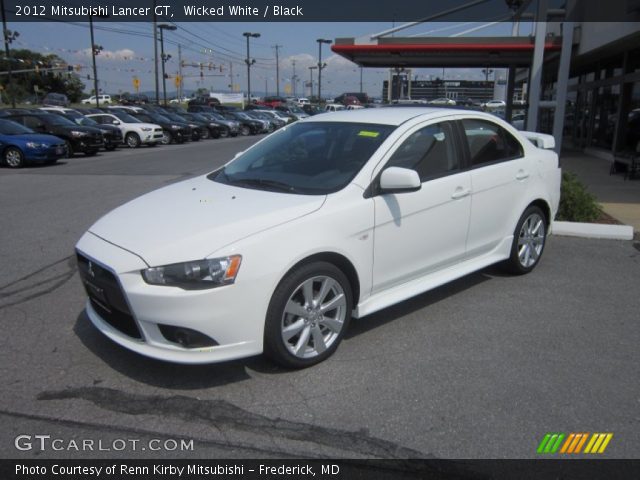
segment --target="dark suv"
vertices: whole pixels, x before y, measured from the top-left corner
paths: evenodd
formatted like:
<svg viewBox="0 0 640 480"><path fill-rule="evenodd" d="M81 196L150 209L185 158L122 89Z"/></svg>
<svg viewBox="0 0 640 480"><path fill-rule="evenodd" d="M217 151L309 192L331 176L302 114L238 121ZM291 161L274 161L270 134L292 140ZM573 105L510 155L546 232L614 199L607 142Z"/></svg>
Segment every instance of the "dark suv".
<svg viewBox="0 0 640 480"><path fill-rule="evenodd" d="M216 106L220 105L220 101L217 98L205 96L198 96L189 100L188 106L196 105L203 106Z"/></svg>
<svg viewBox="0 0 640 480"><path fill-rule="evenodd" d="M44 133L54 135L64 140L67 147L67 154L70 158L75 152L81 152L87 155L95 155L104 143L102 131L97 128L78 125L72 121L60 115L49 113L29 113L13 114L3 117L17 122L33 130L38 133Z"/></svg>

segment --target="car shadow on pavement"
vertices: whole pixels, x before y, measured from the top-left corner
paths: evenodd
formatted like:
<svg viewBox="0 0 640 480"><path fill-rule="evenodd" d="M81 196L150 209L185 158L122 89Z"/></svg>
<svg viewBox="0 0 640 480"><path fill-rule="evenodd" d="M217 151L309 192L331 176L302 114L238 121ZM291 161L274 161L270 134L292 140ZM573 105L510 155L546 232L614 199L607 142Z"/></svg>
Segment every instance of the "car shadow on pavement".
<svg viewBox="0 0 640 480"><path fill-rule="evenodd" d="M480 271L470 274L459 279L379 311L367 316L352 320L346 333L344 338L349 339L403 317L419 310L424 309L446 298L453 296L484 282L491 280L494 276L498 276L499 267L491 266Z"/></svg>
<svg viewBox="0 0 640 480"><path fill-rule="evenodd" d="M95 328L83 310L78 316L73 331L85 347L114 370L135 381L149 385L163 388L179 390L191 390L216 387L251 379L246 369L250 368L258 371L283 372L287 370L276 368L266 359L260 356L234 361L202 365L186 365L160 361L130 351L112 341L106 337Z"/></svg>

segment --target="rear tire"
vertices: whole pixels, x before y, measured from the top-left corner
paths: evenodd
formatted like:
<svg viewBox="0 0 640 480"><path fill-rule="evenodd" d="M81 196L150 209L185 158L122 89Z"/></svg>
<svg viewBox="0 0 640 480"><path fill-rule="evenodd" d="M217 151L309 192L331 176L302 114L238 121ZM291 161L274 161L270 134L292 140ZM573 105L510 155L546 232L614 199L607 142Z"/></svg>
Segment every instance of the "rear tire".
<svg viewBox="0 0 640 480"><path fill-rule="evenodd" d="M350 321L352 308L352 295L351 286L345 274L333 264L326 262L315 262L298 267L285 276L276 289L270 302L266 316L264 346L264 353L278 364L290 368L305 368L323 361L333 354L341 341Z"/></svg>
<svg viewBox="0 0 640 480"><path fill-rule="evenodd" d="M547 224L546 214L537 206L531 205L524 212L518 222L514 232L514 236L509 259L502 263L504 269L513 274L520 275L531 272L537 266L543 253L546 244Z"/></svg>

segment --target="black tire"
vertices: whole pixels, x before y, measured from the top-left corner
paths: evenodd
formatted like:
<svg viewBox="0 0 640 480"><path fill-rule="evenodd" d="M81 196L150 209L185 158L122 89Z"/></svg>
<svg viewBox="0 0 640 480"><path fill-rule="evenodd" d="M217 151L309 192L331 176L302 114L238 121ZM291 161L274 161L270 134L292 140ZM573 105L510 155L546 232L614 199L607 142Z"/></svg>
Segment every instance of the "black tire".
<svg viewBox="0 0 640 480"><path fill-rule="evenodd" d="M71 158L73 157L75 152L74 151L73 147L70 141L65 141L65 142L67 154L66 152L66 158Z"/></svg>
<svg viewBox="0 0 640 480"><path fill-rule="evenodd" d="M231 137L236 137L238 136L238 132L233 132L231 133L230 134Z"/></svg>
<svg viewBox="0 0 640 480"><path fill-rule="evenodd" d="M4 151L2 159L4 164L10 168L20 168L24 167L26 163L25 158L23 152L19 149L15 147L9 147Z"/></svg>
<svg viewBox="0 0 640 480"><path fill-rule="evenodd" d="M305 368L323 361L334 353L342 339L350 321L352 308L352 290L348 279L340 269L328 262L314 262L296 268L287 274L276 288L269 305L265 322L264 353L275 362L287 368ZM305 300L295 295L302 295L302 285L310 281L314 298L316 294L315 286L321 287L323 278L330 279L336 287L328 291L322 300L333 294L325 304L343 295L340 306L322 313L312 310L308 303L302 304ZM310 318L285 313L285 308L290 300L297 302L297 304ZM337 324L341 326L338 332L326 326L319 318L326 319L333 311L340 320ZM300 322L304 324L299 331L286 341L283 337L284 328ZM302 355L296 355L289 348L296 348L288 341L304 343L304 351ZM320 342L317 346L312 328L322 335ZM321 345L323 350L319 353L315 349ZM306 330L306 340L301 339ZM320 317L313 317L314 313ZM323 343L328 339L328 344Z"/></svg>
<svg viewBox="0 0 640 480"><path fill-rule="evenodd" d="M125 139L126 144L131 148L136 148L140 146L141 142L140 138L138 134L134 132L130 132L126 134Z"/></svg>
<svg viewBox="0 0 640 480"><path fill-rule="evenodd" d="M173 140L174 142L173 136L170 131L164 130L162 139L160 143L163 145L168 145L172 143Z"/></svg>
<svg viewBox="0 0 640 480"><path fill-rule="evenodd" d="M247 136L251 134L251 130L249 126L244 125L240 127L240 134L243 136Z"/></svg>
<svg viewBox="0 0 640 480"><path fill-rule="evenodd" d="M219 139L221 135L220 130L216 129L212 129L211 131L210 129L210 138L213 139Z"/></svg>
<svg viewBox="0 0 640 480"><path fill-rule="evenodd" d="M514 231L514 236L509 259L503 262L502 265L505 270L515 275L522 275L530 272L537 266L544 251L546 240L548 222L547 217L543 210L537 206L531 205L523 213L518 222ZM535 232L532 236L532 231Z"/></svg>
<svg viewBox="0 0 640 480"><path fill-rule="evenodd" d="M208 128L204 128L202 131L201 136L200 138L204 140L209 139L211 135L209 130Z"/></svg>
<svg viewBox="0 0 640 480"><path fill-rule="evenodd" d="M230 134L229 128L225 128L227 127L223 128L222 128L219 135L220 138L227 138Z"/></svg>

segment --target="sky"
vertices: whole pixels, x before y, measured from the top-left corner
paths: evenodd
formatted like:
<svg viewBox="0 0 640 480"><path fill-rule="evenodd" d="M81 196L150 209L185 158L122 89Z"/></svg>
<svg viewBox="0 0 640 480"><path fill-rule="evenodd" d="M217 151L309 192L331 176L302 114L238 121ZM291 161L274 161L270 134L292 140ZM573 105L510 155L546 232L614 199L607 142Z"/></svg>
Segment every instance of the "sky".
<svg viewBox="0 0 640 480"><path fill-rule="evenodd" d="M287 84L291 86L294 64L299 81L295 92L297 96L306 96L309 92L304 83L309 81L310 67L318 62L318 49L317 38L357 37L380 32L392 27L392 23L362 23L346 22L324 23L270 23L264 22L242 23L189 22L177 24L177 31L165 31L165 53L172 55L166 64L166 72L173 77L178 71L178 44L182 45L182 60L188 64L204 63L207 67L201 80L199 67L183 67L184 90L193 90L204 87L217 92L228 91L231 82L230 71L233 70L233 81L241 90L246 91L246 40L242 33L248 31L262 34L259 38L250 38L251 57L257 60L251 70L252 94L276 93L276 66L274 45L279 45L280 93L284 94ZM97 60L101 91L108 93L133 91L133 77L140 79L140 92L154 90L152 23L95 23L95 42L104 48ZM70 64L81 66L80 75L86 82L86 76L91 73L90 34L87 23L16 23L7 25L9 29L20 32L20 36L11 48L26 48L44 53L55 53ZM324 45L322 59L328 66L323 71L322 94L337 96L342 92L359 90L360 71L357 65L331 52L328 45ZM450 23L435 22L416 26L397 34L401 36L421 35L446 36L471 30L482 23ZM387 69L363 69L363 90L371 96L380 97L382 92L382 82L389 77ZM446 69L445 79L484 79L484 74L478 69ZM502 23L468 34L473 36L494 35L511 35L511 23ZM414 69L413 75L423 79L442 77L442 69ZM174 97L176 93L172 78L167 83L167 97ZM315 85L318 70L313 73ZM209 62L215 67L209 71ZM520 33L528 34L525 27ZM87 86L87 94L93 86Z"/></svg>

